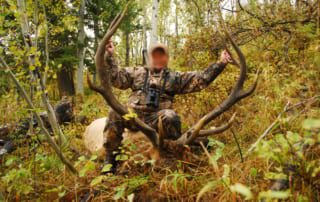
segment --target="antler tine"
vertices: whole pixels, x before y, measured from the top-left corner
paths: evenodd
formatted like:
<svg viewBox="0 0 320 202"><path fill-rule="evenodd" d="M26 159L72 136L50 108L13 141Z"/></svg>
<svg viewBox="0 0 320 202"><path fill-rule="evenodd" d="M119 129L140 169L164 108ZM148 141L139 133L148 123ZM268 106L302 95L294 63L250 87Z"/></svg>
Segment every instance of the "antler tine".
<svg viewBox="0 0 320 202"><path fill-rule="evenodd" d="M209 136L214 134L218 134L223 132L229 129L232 125L234 121L236 114L235 112L229 120L228 123L213 129L203 130L202 129L199 133L199 136L206 137L204 136Z"/></svg>
<svg viewBox="0 0 320 202"><path fill-rule="evenodd" d="M242 92L241 96L240 94L241 99L242 99L251 95L255 90L258 84L259 77L261 72L261 70L259 69L256 74L256 77L254 82L252 86L246 91Z"/></svg>
<svg viewBox="0 0 320 202"><path fill-rule="evenodd" d="M127 9L128 3L120 15L119 13L113 21L108 29L107 33L105 34L98 47L95 58L96 66L97 70L104 65L104 60L103 56L105 52L105 45L109 42L111 38L114 34L118 28L124 17L127 11Z"/></svg>
<svg viewBox="0 0 320 202"><path fill-rule="evenodd" d="M88 85L90 89L99 93L99 94L103 94L103 89L99 86L95 85L91 80L89 73L87 73L86 77Z"/></svg>
<svg viewBox="0 0 320 202"><path fill-rule="evenodd" d="M109 32L115 25L118 21L121 16L122 13L123 12L117 14L117 15L112 21L109 26L107 30Z"/></svg>

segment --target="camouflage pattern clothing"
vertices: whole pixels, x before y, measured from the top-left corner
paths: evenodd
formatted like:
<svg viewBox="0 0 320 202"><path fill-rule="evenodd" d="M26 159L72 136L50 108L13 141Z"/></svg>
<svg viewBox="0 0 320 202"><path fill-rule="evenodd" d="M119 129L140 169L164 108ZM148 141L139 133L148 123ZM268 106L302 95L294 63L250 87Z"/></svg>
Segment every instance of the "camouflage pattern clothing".
<svg viewBox="0 0 320 202"><path fill-rule="evenodd" d="M180 117L172 109L174 98L175 95L196 92L200 91L208 86L224 69L226 65L217 63L211 65L203 71L182 72L174 71L168 68L163 69L159 72L144 67L124 68L119 68L115 60L112 56L106 56L106 65L111 71L111 81L114 87L125 90L130 88L132 91L128 101L128 107L133 109L143 121L153 128L157 130L158 121L160 116L165 126L165 138L172 139L178 139L181 135L181 126ZM111 110L109 114L109 119L105 129L105 137L106 141L105 146L107 153L107 157L106 161L109 163L115 163L111 154L120 146L122 139L122 134L125 128L132 130L135 130L119 115L115 112ZM146 88L152 86L160 91L159 108L147 105L147 90Z"/></svg>

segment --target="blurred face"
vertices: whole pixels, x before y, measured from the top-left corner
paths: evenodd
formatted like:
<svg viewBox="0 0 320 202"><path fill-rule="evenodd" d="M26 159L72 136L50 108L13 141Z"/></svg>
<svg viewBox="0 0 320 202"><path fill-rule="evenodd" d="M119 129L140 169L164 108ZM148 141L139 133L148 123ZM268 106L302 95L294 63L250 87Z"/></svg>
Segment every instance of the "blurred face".
<svg viewBox="0 0 320 202"><path fill-rule="evenodd" d="M156 70L160 70L166 67L167 67L169 59L168 55L162 50L157 50L153 51L153 52L151 56L152 58L152 67L156 69Z"/></svg>

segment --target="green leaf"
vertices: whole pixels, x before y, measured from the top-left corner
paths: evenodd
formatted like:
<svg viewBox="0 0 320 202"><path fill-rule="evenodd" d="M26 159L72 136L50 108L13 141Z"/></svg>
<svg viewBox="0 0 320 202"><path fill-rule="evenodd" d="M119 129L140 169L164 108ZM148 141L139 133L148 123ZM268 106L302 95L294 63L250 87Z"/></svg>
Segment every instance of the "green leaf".
<svg viewBox="0 0 320 202"><path fill-rule="evenodd" d="M253 195L250 189L246 186L242 184L238 183L235 183L237 184L230 186L231 191L234 192L238 193L244 196L245 198L245 200L249 200L253 198Z"/></svg>
<svg viewBox="0 0 320 202"><path fill-rule="evenodd" d="M97 155L93 155L92 157L91 155L90 161L92 161L96 160L98 156Z"/></svg>
<svg viewBox="0 0 320 202"><path fill-rule="evenodd" d="M267 190L269 191L261 192L259 194L259 199L265 198L268 199L287 199L290 195L290 190L284 191L277 191Z"/></svg>
<svg viewBox="0 0 320 202"><path fill-rule="evenodd" d="M92 161L88 161L82 169L80 170L79 175L80 177L84 177L88 171L93 171L95 169L95 165Z"/></svg>
<svg viewBox="0 0 320 202"><path fill-rule="evenodd" d="M113 198L115 199L113 200L118 200L124 197L125 196L125 192L126 188L125 186L121 186L116 188L116 193Z"/></svg>
<svg viewBox="0 0 320 202"><path fill-rule="evenodd" d="M128 108L129 113L124 115L123 118L126 120L131 120L137 118L138 116L133 110L129 108L129 110Z"/></svg>
<svg viewBox="0 0 320 202"><path fill-rule="evenodd" d="M254 167L250 169L250 174L252 177L256 177L258 172L256 168L255 169Z"/></svg>
<svg viewBox="0 0 320 202"><path fill-rule="evenodd" d="M108 176L102 175L100 176L99 176L95 178L91 181L90 186L94 187L95 186L99 184L101 184L102 181L108 178L106 177Z"/></svg>
<svg viewBox="0 0 320 202"><path fill-rule="evenodd" d="M119 161L125 161L129 159L129 156L124 154L120 154L122 155L117 155L116 160Z"/></svg>
<svg viewBox="0 0 320 202"><path fill-rule="evenodd" d="M85 156L81 156L77 159L80 161L84 161L86 159Z"/></svg>
<svg viewBox="0 0 320 202"><path fill-rule="evenodd" d="M283 179L288 179L288 176L287 175L283 173L267 172L266 174L265 172L265 177L268 179L274 180Z"/></svg>
<svg viewBox="0 0 320 202"><path fill-rule="evenodd" d="M224 172L222 178L221 178L228 187L230 184L230 177L229 179L230 171L230 166L226 164L223 165L224 169Z"/></svg>
<svg viewBox="0 0 320 202"><path fill-rule="evenodd" d="M11 157L5 162L5 166L9 166L13 164L18 158L14 156L12 157Z"/></svg>
<svg viewBox="0 0 320 202"><path fill-rule="evenodd" d="M102 170L102 172L109 172L111 170L112 166L112 164L107 164L106 166L105 164Z"/></svg>
<svg viewBox="0 0 320 202"><path fill-rule="evenodd" d="M30 64L29 69L31 71L33 71L37 68L35 66L31 65Z"/></svg>
<svg viewBox="0 0 320 202"><path fill-rule="evenodd" d="M320 128L320 119L307 119L303 121L302 126L303 128L309 130L313 129L317 129Z"/></svg>

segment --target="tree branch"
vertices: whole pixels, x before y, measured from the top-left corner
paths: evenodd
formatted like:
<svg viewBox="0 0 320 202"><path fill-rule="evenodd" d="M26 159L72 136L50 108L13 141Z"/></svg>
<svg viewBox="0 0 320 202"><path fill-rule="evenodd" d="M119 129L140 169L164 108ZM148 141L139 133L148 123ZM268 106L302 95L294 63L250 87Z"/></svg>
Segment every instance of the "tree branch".
<svg viewBox="0 0 320 202"><path fill-rule="evenodd" d="M33 104L31 100L22 86L3 58L0 55L0 60L2 64L5 68L6 69L6 73L8 73L10 78L12 79L24 98L33 114L37 120L38 123L41 130L44 134L49 144L54 150L60 159L67 167L73 174L78 174L78 172L69 160L65 157L60 149L53 139L51 138L50 134L46 128L45 127L43 121L40 116L36 111L36 109Z"/></svg>

